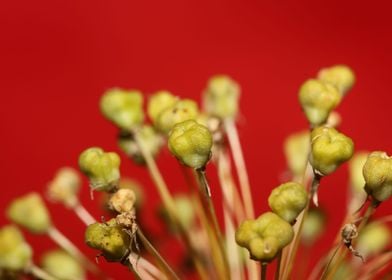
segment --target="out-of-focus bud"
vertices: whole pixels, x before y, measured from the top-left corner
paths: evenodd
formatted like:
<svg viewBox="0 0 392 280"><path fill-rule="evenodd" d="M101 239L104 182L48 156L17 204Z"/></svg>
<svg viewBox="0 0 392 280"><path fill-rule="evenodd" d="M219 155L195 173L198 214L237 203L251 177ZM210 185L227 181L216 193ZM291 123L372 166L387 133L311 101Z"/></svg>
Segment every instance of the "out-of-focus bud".
<svg viewBox="0 0 392 280"><path fill-rule="evenodd" d="M41 263L42 269L57 279L64 280L81 280L85 279L85 272L81 264L73 257L64 251L62 250L54 250L45 253L41 259Z"/></svg>
<svg viewBox="0 0 392 280"><path fill-rule="evenodd" d="M303 243L309 246L313 244L316 239L319 238L324 231L325 227L325 214L318 208L313 208L309 210L307 215L304 221L303 225L301 238Z"/></svg>
<svg viewBox="0 0 392 280"><path fill-rule="evenodd" d="M136 199L136 196L134 192L130 189L126 189L122 188L124 189L120 189L115 193L113 194L109 200L109 207L119 213L122 213L131 211L134 207Z"/></svg>
<svg viewBox="0 0 392 280"><path fill-rule="evenodd" d="M199 124L193 120L187 120L174 126L174 127L169 136L168 145L171 152L179 161L185 165L196 169L204 167L210 159L212 145L213 143L211 134L207 127Z"/></svg>
<svg viewBox="0 0 392 280"><path fill-rule="evenodd" d="M30 246L24 239L22 234L17 227L11 225L1 227L0 232L0 270L6 270L17 271L25 269L32 261L32 250Z"/></svg>
<svg viewBox="0 0 392 280"><path fill-rule="evenodd" d="M235 237L236 241L239 246L244 247L249 251L251 259L263 262L270 262L277 256L278 252L291 242L294 236L294 232L291 225L277 215L271 212L267 212L255 220L247 220L242 223L236 232Z"/></svg>
<svg viewBox="0 0 392 280"><path fill-rule="evenodd" d="M323 124L326 122L331 111L337 107L341 100L341 95L338 91L333 85L318 80L312 79L308 79L301 87L299 93L299 100L303 110L310 124L314 126L318 126Z"/></svg>
<svg viewBox="0 0 392 280"><path fill-rule="evenodd" d="M143 143L145 148L150 152L153 157L157 156L164 142L161 135L156 132L153 127L147 125L143 125L139 131L139 135L138 135L140 139ZM144 157L143 157L137 144L134 139L132 134L125 132L121 132L119 136L118 141L119 147L123 150L125 154L133 159L136 163L141 164L145 163Z"/></svg>
<svg viewBox="0 0 392 280"><path fill-rule="evenodd" d="M33 233L40 234L45 233L49 230L52 225L48 210L45 205L41 197L38 193L33 192L18 198L12 201L7 210L7 214L10 220L19 225L24 227Z"/></svg>
<svg viewBox="0 0 392 280"><path fill-rule="evenodd" d="M159 115L156 122L155 126L157 129L167 135L175 125L179 123L183 122L187 120L192 120L196 119L199 113L198 107L196 103L192 100L188 99L182 99L184 100L179 100L171 106L162 111Z"/></svg>
<svg viewBox="0 0 392 280"><path fill-rule="evenodd" d="M293 182L289 182L281 185L274 189L271 193L268 199L269 205L273 212L289 223L291 224L295 221L297 217L302 211L306 207L308 195L306 191L303 186L297 183Z"/></svg>
<svg viewBox="0 0 392 280"><path fill-rule="evenodd" d="M64 167L59 169L56 174L53 180L49 183L47 188L47 192L49 199L55 202L59 202L64 204L69 207L72 207L77 201L77 194L80 188L81 183L81 179L77 171L70 167Z"/></svg>
<svg viewBox="0 0 392 280"><path fill-rule="evenodd" d="M353 155L352 159L348 162L350 179L350 186L351 186L354 193L358 193L365 194L364 189L365 184L365 180L363 176L363 168L367 159L369 154L368 152L362 152L357 152Z"/></svg>
<svg viewBox="0 0 392 280"><path fill-rule="evenodd" d="M87 149L80 154L79 159L79 166L81 171L89 178L91 186L93 190L102 191L110 191L114 188L117 187L120 176L119 165L120 167L120 157L116 153L112 152L105 152L100 148L96 147L92 147Z"/></svg>
<svg viewBox="0 0 392 280"><path fill-rule="evenodd" d="M315 170L322 175L328 175L335 171L341 164L350 159L353 154L354 150L354 143L350 138L339 132L333 128L325 127L319 127L313 130L311 134L311 153L309 161Z"/></svg>
<svg viewBox="0 0 392 280"><path fill-rule="evenodd" d="M371 153L368 158L363 168L363 175L366 183L365 187L365 191L376 200L381 202L386 200L391 197L392 193L392 158L387 155L387 153L379 151Z"/></svg>
<svg viewBox="0 0 392 280"><path fill-rule="evenodd" d="M163 111L172 106L178 101L178 97L175 96L171 93L167 91L159 91L155 93L149 98L147 110L148 115L154 125L156 123L158 117Z"/></svg>
<svg viewBox="0 0 392 280"><path fill-rule="evenodd" d="M121 129L129 131L133 127L142 123L144 119L144 115L142 106L143 102L142 92L135 90L126 90L118 88L114 88L109 90L105 92L101 99L100 104L101 111L106 118L112 122Z"/></svg>
<svg viewBox="0 0 392 280"><path fill-rule="evenodd" d="M291 172L295 176L303 176L308 161L308 157L310 150L310 133L307 131L300 131L302 132L295 133L291 135L285 140L284 145L284 150L286 158L287 164Z"/></svg>
<svg viewBox="0 0 392 280"><path fill-rule="evenodd" d="M345 65L337 65L330 67L321 69L318 74L318 79L331 84L335 86L341 93L343 95L345 95L353 86L355 82L355 77L354 73L351 68Z"/></svg>
<svg viewBox="0 0 392 280"><path fill-rule="evenodd" d="M124 231L122 227L117 224L115 219L112 219L105 223L95 223L88 226L85 233L85 240L86 244L92 248L100 250L107 261L112 262L116 262L120 261L128 254L130 245L130 236Z"/></svg>
<svg viewBox="0 0 392 280"><path fill-rule="evenodd" d="M191 198L188 196L184 194L174 195L174 202L178 220L182 225L182 227L188 230L191 230L195 220L195 214ZM164 207L162 206L160 210L168 225L171 230L176 231L177 229L176 225L171 223L171 219L169 219L169 215Z"/></svg>
<svg viewBox="0 0 392 280"><path fill-rule="evenodd" d="M206 112L214 116L221 118L233 118L237 115L238 111L238 102L240 94L240 88L238 84L234 80L229 77L225 75L218 75L212 77L208 82L207 88L204 93L204 105Z"/></svg>
<svg viewBox="0 0 392 280"><path fill-rule="evenodd" d="M376 221L365 226L359 234L356 246L357 246L359 252L360 252L366 257L373 256L380 253L387 248L391 241L391 235L392 233L390 229L386 224Z"/></svg>

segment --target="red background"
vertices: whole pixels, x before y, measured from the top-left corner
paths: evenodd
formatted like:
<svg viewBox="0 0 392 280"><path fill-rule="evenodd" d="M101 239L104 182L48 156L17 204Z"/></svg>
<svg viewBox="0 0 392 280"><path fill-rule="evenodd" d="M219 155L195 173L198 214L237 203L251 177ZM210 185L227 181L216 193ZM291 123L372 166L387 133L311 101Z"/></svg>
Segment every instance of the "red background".
<svg viewBox="0 0 392 280"><path fill-rule="evenodd" d="M2 191L0 198L1 211L15 197L31 190L42 191L57 169L65 165L76 166L78 155L85 148L94 145L117 151L115 140L116 129L101 117L98 108L98 101L103 91L114 86L139 89L148 94L160 89L167 89L180 96L198 98L208 78L215 73L227 73L239 82L243 89L239 130L249 171L257 213L267 210L266 202L269 191L278 184L285 167L281 143L289 133L306 128L306 122L297 102L297 90L304 80L315 75L319 68L339 63L348 64L356 71L357 84L338 109L343 118L341 129L355 140L357 150L385 150L392 153L390 119L391 98L392 34L389 1L122 1L14 1L2 2L0 9L0 35L1 151L0 166ZM329 235L320 241L316 256L323 252L337 230L344 211L347 172L345 167L326 180L320 191L320 203L327 208L329 216ZM83 244L83 226L75 217L61 206L52 206L55 224L88 254L93 257L95 253ZM145 170L130 163L124 157L122 173L137 178L144 184L149 204L143 214L152 218L157 195ZM158 160L170 185L175 189L185 189L176 178L178 170L174 160L165 152ZM54 247L45 237L26 236L35 246L37 259L43 250ZM87 185L80 194L88 209L98 218L101 214L96 203L89 201ZM124 278L127 272L121 266L101 264L117 279ZM151 232L158 234L163 232L154 220L150 219ZM391 200L380 207L378 215L391 211ZM162 239L160 243L166 256L170 248ZM0 219L1 225L7 221L2 213ZM216 188L215 195L221 197Z"/></svg>

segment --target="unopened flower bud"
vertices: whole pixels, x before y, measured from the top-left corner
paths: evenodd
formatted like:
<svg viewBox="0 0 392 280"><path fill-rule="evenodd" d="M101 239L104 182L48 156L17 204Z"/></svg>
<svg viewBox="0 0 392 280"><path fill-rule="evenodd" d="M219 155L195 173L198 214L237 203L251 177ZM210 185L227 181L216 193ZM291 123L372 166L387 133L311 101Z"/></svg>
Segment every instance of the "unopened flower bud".
<svg viewBox="0 0 392 280"><path fill-rule="evenodd" d="M153 127L147 125L143 125L138 132L140 140L143 142L145 148L149 151L152 156L157 156L163 144L163 140L161 136L155 131ZM144 157L143 157L139 148L132 134L126 132L122 132L119 136L118 141L119 146L125 153L127 155L133 159L136 163L141 164L145 163Z"/></svg>
<svg viewBox="0 0 392 280"><path fill-rule="evenodd" d="M102 112L105 117L116 125L120 128L125 130L129 130L133 127L142 123L144 119L144 115L142 106L143 100L142 93L136 90L126 90L118 88L114 88L109 90L105 92L101 99L100 103L100 107Z"/></svg>
<svg viewBox="0 0 392 280"><path fill-rule="evenodd" d="M62 250L51 250L53 251L46 252L43 256L41 260L41 265L42 269L51 275L61 280L81 280L85 279L85 272L80 262L79 262L72 256Z"/></svg>
<svg viewBox="0 0 392 280"><path fill-rule="evenodd" d="M33 233L41 234L46 232L50 229L51 225L51 221L48 210L45 205L41 197L38 193L33 192L18 198L11 202L7 210L7 214L10 220L19 225L24 227Z"/></svg>
<svg viewBox="0 0 392 280"><path fill-rule="evenodd" d="M181 224L184 229L190 230L195 220L195 212L193 207L191 198L190 197L183 194L179 194L179 195L174 196L174 203L177 215L178 220ZM165 219L171 230L175 231L177 230L177 226L176 225L172 223L171 219L169 219L169 214L163 206L162 209L162 214Z"/></svg>
<svg viewBox="0 0 392 280"><path fill-rule="evenodd" d="M325 226L325 215L321 210L320 212L320 208L314 208L309 210L303 223L302 233L301 237L303 242L308 245L310 245L323 233Z"/></svg>
<svg viewBox="0 0 392 280"><path fill-rule="evenodd" d="M273 190L270 195L268 199L269 205L273 212L289 223L292 224L305 207L307 203L307 193L303 186L297 183L293 182L289 182L281 185Z"/></svg>
<svg viewBox="0 0 392 280"><path fill-rule="evenodd" d="M206 112L214 116L222 118L231 118L235 117L238 112L238 101L240 94L240 88L238 84L233 80L229 77L224 75L218 75L211 78L208 82L207 88L204 93L204 105Z"/></svg>
<svg viewBox="0 0 392 280"><path fill-rule="evenodd" d="M305 82L301 87L299 93L299 99L303 110L309 122L314 126L322 125L326 122L330 113L340 102L341 96L336 88L330 84L314 79L310 79Z"/></svg>
<svg viewBox="0 0 392 280"><path fill-rule="evenodd" d="M127 189L123 188L124 189L119 189L117 192L112 195L109 201L109 204L110 208L118 212L118 213L122 213L131 211L134 207L136 199L136 195L135 194L131 189Z"/></svg>
<svg viewBox="0 0 392 280"><path fill-rule="evenodd" d="M331 84L335 86L341 93L343 95L345 95L353 86L355 82L355 77L354 73L351 68L345 65L337 65L330 67L321 69L318 74L318 79Z"/></svg>
<svg viewBox="0 0 392 280"><path fill-rule="evenodd" d="M30 264L32 260L32 250L30 246L24 239L22 234L18 228L12 225L8 225L0 228L0 270L8 270L17 271L22 270Z"/></svg>
<svg viewBox="0 0 392 280"><path fill-rule="evenodd" d="M117 224L114 218L105 223L95 223L88 226L85 233L85 240L86 244L92 248L100 250L107 261L115 262L120 261L125 257L128 252L130 245L130 236L125 232L121 226L117 225Z"/></svg>
<svg viewBox="0 0 392 280"><path fill-rule="evenodd" d="M179 161L185 165L196 169L204 167L210 158L212 145L212 136L208 129L204 126L199 124L193 120L187 120L174 126L169 136L168 143L169 148L172 153Z"/></svg>
<svg viewBox="0 0 392 280"><path fill-rule="evenodd" d="M247 220L242 223L236 232L235 237L236 241L239 246L244 247L249 251L251 259L263 262L269 262L273 260L281 249L282 249L291 242L294 236L294 232L291 225L277 215L271 212L267 212L255 220Z"/></svg>
<svg viewBox="0 0 392 280"><path fill-rule="evenodd" d="M168 134L175 124L188 120L192 120L196 119L199 113L197 103L192 100L188 99L182 99L184 100L179 100L171 106L162 111L159 115L156 122L155 127L160 131L166 134Z"/></svg>
<svg viewBox="0 0 392 280"><path fill-rule="evenodd" d="M87 149L80 154L79 159L79 166L82 172L89 178L91 186L93 190L102 191L111 191L115 187L116 187L120 178L120 173L119 169L120 163L120 157L116 153L110 152L105 152L100 148L96 147L92 147Z"/></svg>
<svg viewBox="0 0 392 280"><path fill-rule="evenodd" d="M365 187L365 191L376 200L381 202L386 200L392 196L392 158L387 155L387 153L379 151L371 153L368 158L363 168L363 175L366 183Z"/></svg>
<svg viewBox="0 0 392 280"><path fill-rule="evenodd" d="M168 108L172 106L178 101L178 97L175 96L171 93L167 91L159 91L155 93L149 98L147 110L148 115L152 122L152 123L156 124L157 119L160 114Z"/></svg>
<svg viewBox="0 0 392 280"><path fill-rule="evenodd" d="M350 138L339 132L333 128L325 127L319 127L313 130L311 134L311 155L309 160L315 171L323 175L328 175L335 171L341 164L350 159L353 154L354 150L354 143Z"/></svg>
<svg viewBox="0 0 392 280"><path fill-rule="evenodd" d="M310 148L310 135L308 131L300 131L302 132L295 133L291 135L285 140L284 145L284 150L288 167L293 175L302 177L303 174L307 165Z"/></svg>
<svg viewBox="0 0 392 280"><path fill-rule="evenodd" d="M70 167L64 167L59 169L56 174L53 180L48 184L47 191L49 199L55 202L59 202L71 207L76 203L77 199L77 194L80 188L81 180L79 175L76 170Z"/></svg>
<svg viewBox="0 0 392 280"><path fill-rule="evenodd" d="M373 255L379 254L380 253L387 248L391 241L391 237L392 233L390 229L386 224L382 223L376 221L365 226L360 233L358 237L357 244L358 251L359 251L366 257Z"/></svg>

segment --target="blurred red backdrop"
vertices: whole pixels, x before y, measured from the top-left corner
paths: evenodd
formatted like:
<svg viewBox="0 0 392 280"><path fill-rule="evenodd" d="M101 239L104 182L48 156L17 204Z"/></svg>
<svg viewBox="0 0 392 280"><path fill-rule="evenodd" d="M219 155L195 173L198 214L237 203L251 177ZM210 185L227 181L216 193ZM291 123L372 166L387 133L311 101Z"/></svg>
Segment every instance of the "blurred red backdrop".
<svg viewBox="0 0 392 280"><path fill-rule="evenodd" d="M297 91L302 81L313 76L322 67L344 62L356 71L357 83L338 110L344 119L340 129L355 140L357 150L385 150L392 153L390 125L392 48L392 26L389 1L205 1L14 1L2 2L0 12L0 86L2 101L0 114L2 151L0 163L2 190L0 202L2 212L11 199L32 190L43 191L47 182L58 168L65 165L77 166L78 155L85 148L94 145L118 152L115 139L116 129L100 116L97 103L103 91L114 86L141 89L147 96L158 89L167 89L178 95L198 99L207 79L213 74L228 73L241 84L243 92L241 99L242 114L239 120L239 129L249 172L257 214L267 209L267 196L272 188L279 184L285 168L282 146L284 138L290 133L306 128L306 122L297 101ZM344 167L326 180L320 191L320 204L328 210L329 234L319 242L316 257L324 252L338 229L344 210L347 173ZM170 243L165 242L166 235L158 222L153 218L158 197L145 170L132 164L123 157L122 174L137 178L144 184L149 205L142 211L149 222L147 226L153 235L163 235L158 246L162 248L165 255L170 255ZM70 213L59 205L51 207L55 224L93 258L95 253L83 244L83 225ZM161 155L158 161L170 185L177 191L185 189L177 179L178 167L167 152ZM37 261L41 252L55 245L44 237L27 235L28 240L34 244ZM80 194L85 205L98 219L102 214L96 201L90 201L87 184ZM101 263L116 280L128 277L126 269L114 264L107 265L102 259ZM390 200L379 208L378 216L392 211ZM0 214L0 224L7 223L6 215ZM212 193L220 199L219 191L216 187Z"/></svg>

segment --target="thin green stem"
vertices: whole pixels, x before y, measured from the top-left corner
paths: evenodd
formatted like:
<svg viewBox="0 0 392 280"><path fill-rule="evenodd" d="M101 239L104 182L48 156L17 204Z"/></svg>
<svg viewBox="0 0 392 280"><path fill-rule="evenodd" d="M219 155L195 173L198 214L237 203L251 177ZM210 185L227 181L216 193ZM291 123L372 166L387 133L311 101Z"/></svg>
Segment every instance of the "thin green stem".
<svg viewBox="0 0 392 280"><path fill-rule="evenodd" d="M268 279L267 278L267 269L268 263L266 263L262 262L261 265L261 278L259 279L264 280Z"/></svg>
<svg viewBox="0 0 392 280"><path fill-rule="evenodd" d="M140 228L138 228L137 233L137 234L141 241L149 252L154 256L158 263L162 268L165 274L167 275L168 279L180 280L179 279L179 278L176 274L164 259L144 235Z"/></svg>
<svg viewBox="0 0 392 280"><path fill-rule="evenodd" d="M280 278L280 273L282 258L282 250L280 251L279 252L277 256L277 263L275 276L275 280L279 280Z"/></svg>
<svg viewBox="0 0 392 280"><path fill-rule="evenodd" d="M49 274L45 271L33 264L28 268L28 273L29 273L35 277L35 278L45 280L59 280L59 279Z"/></svg>

